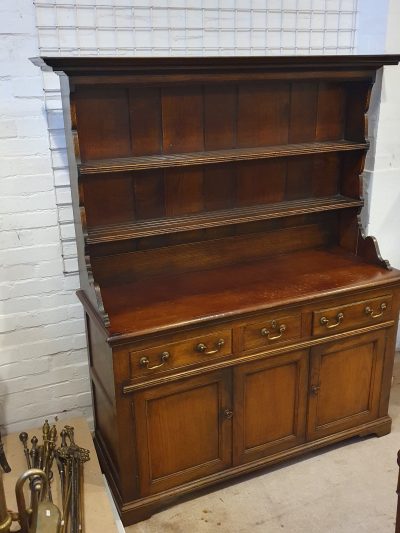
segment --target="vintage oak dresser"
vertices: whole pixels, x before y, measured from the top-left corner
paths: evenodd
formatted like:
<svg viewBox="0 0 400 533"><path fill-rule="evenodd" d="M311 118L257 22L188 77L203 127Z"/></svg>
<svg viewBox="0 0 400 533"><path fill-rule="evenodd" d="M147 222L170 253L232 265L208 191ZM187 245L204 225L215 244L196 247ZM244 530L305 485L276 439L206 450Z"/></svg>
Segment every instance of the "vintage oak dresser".
<svg viewBox="0 0 400 533"><path fill-rule="evenodd" d="M142 520L177 497L352 436L389 433L391 425L388 408L400 297L400 274L380 257L375 239L363 236L358 219L363 204L360 177L368 147L366 114L376 71L384 65L396 65L400 56L314 56L308 57L200 58L46 58L36 62L61 74L70 163L81 281L78 295L85 308L97 449L124 524Z"/></svg>

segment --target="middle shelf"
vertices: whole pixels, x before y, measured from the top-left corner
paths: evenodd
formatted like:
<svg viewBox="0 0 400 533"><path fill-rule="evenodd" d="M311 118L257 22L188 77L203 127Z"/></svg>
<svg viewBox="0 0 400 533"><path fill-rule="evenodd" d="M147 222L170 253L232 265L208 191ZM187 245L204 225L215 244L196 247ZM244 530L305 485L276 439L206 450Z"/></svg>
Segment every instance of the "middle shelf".
<svg viewBox="0 0 400 533"><path fill-rule="evenodd" d="M336 141L328 141L266 146L249 148L237 148L197 152L147 155L132 157L123 157L111 159L91 160L82 162L78 167L80 176L99 174L165 168L233 162L260 159L264 159L323 153L368 150L369 142L358 142L347 140L338 140Z"/></svg>
<svg viewBox="0 0 400 533"><path fill-rule="evenodd" d="M316 198L286 201L274 204L260 205L222 210L197 213L174 217L151 219L135 221L119 224L112 224L105 226L99 226L89 227L86 239L86 244L91 245L108 242L119 241L165 234L176 233L185 231L257 221L319 212L350 208L362 207L364 201L340 195L331 197Z"/></svg>

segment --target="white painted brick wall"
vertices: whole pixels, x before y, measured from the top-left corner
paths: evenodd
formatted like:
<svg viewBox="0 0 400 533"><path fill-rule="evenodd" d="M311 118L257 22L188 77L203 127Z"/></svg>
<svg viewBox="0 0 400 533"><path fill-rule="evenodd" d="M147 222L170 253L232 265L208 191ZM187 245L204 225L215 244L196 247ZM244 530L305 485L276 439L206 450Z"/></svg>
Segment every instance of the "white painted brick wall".
<svg viewBox="0 0 400 533"><path fill-rule="evenodd" d="M9 432L42 423L44 417L84 414L91 419L91 405L82 307L73 292L78 285L78 276L65 277L64 270L53 171L47 126L42 74L27 58L39 55L34 8L30 0L0 0L0 31L2 43L0 54L0 221L1 229L0 256L0 424L5 425ZM62 125L59 114L49 112L50 146L61 146L65 139L51 129ZM65 223L71 219L70 207L63 214ZM65 227L66 237L72 237L70 228ZM59 175L57 180L66 179Z"/></svg>

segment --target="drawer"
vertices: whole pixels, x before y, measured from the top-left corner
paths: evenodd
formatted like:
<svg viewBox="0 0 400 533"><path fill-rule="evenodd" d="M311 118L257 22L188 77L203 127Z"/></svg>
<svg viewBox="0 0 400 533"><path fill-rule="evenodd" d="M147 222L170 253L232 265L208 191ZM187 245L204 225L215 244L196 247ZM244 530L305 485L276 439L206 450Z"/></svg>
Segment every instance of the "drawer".
<svg viewBox="0 0 400 533"><path fill-rule="evenodd" d="M251 323L241 328L242 332L242 346L245 351L253 349L262 348L301 338L301 313L275 317L271 314L262 319L257 320L257 322Z"/></svg>
<svg viewBox="0 0 400 533"><path fill-rule="evenodd" d="M232 333L230 329L226 329L209 334L205 334L200 336L191 338L138 351L133 351L129 353L130 359L130 374L132 378L165 371L194 364L202 363L232 355Z"/></svg>
<svg viewBox="0 0 400 533"><path fill-rule="evenodd" d="M327 334L366 326L372 324L382 322L391 318L392 300L392 295L385 295L339 306L327 308L313 312L313 335L318 336Z"/></svg>

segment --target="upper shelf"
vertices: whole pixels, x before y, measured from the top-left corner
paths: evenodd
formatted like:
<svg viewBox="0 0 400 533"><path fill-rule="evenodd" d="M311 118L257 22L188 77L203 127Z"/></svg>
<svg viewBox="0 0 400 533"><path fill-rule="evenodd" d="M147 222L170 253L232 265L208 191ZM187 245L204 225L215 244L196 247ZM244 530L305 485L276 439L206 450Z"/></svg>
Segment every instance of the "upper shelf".
<svg viewBox="0 0 400 533"><path fill-rule="evenodd" d="M231 225L255 221L319 212L350 208L360 207L364 204L362 200L336 195L338 196L311 199L295 200L266 205L260 205L185 215L177 217L151 219L122 224L118 224L89 228L86 243L91 245L115 241L120 241L157 235L174 233L225 225Z"/></svg>
<svg viewBox="0 0 400 533"><path fill-rule="evenodd" d="M368 142L356 142L345 140L337 141L315 142L297 144L291 144L252 148L240 148L221 150L173 154L163 154L85 161L78 166L80 175L143 170L159 168L166 168L209 164L216 163L225 163L237 161L304 155L319 153L351 151L358 150L366 150L370 147Z"/></svg>

